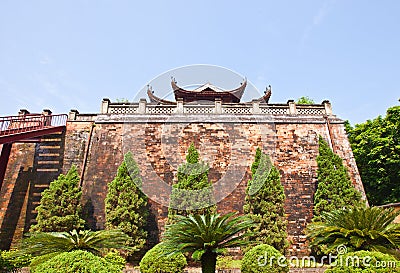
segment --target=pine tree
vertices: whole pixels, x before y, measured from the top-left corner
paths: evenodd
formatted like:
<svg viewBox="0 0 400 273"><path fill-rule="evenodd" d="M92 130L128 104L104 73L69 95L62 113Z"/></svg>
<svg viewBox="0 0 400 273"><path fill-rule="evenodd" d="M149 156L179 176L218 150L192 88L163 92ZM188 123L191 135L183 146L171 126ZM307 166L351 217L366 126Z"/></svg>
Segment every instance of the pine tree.
<svg viewBox="0 0 400 273"><path fill-rule="evenodd" d="M182 215L186 216L190 214L205 214L215 212L216 208L213 196L213 191L212 184L208 179L208 165L199 160L199 154L192 142L189 148L186 157L186 163L179 166L177 174L178 182L173 185L170 200L170 205L168 217L168 223L174 222L174 215Z"/></svg>
<svg viewBox="0 0 400 273"><path fill-rule="evenodd" d="M330 212L337 209L341 209L347 207L362 205L361 194L354 187L349 176L347 169L344 165L342 159L332 151L327 142L320 136L319 139L319 154L317 157L318 170L317 171L318 184L314 199L314 221L318 221L322 212Z"/></svg>
<svg viewBox="0 0 400 273"><path fill-rule="evenodd" d="M137 164L133 158L132 153L129 152L125 155L124 160L118 169L117 174L113 181L108 184L108 192L105 201L106 225L106 229L120 229L133 239L127 243L135 249L131 252L129 254L142 249L145 245L147 237L147 231L145 230L149 213L148 200L147 196L141 191L142 181L140 174L140 170Z"/></svg>
<svg viewBox="0 0 400 273"><path fill-rule="evenodd" d="M58 178L52 182L50 184L49 188L43 191L39 206L37 208L38 213L37 218L37 224L32 226L30 230L32 232L59 232L70 231L74 229L83 229L85 221L81 217L82 207L80 203L82 192L79 183L80 179L76 167L73 165L66 175L60 174Z"/></svg>
<svg viewBox="0 0 400 273"><path fill-rule="evenodd" d="M281 184L279 171L273 165L268 155L262 152L260 148L257 148L255 159L251 168L252 174L252 178L248 183L246 191L246 196L244 210L255 223L255 227L250 230L255 233L250 240L260 243L271 245L284 254L288 246L287 233L286 228L287 224L284 207L285 199L284 187Z"/></svg>

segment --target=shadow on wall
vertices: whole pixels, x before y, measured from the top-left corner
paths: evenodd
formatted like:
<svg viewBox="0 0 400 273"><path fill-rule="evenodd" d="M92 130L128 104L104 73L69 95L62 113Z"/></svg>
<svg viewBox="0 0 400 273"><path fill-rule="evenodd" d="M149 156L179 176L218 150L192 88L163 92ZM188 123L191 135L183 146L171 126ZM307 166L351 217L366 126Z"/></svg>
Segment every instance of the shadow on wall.
<svg viewBox="0 0 400 273"><path fill-rule="evenodd" d="M48 188L51 182L59 176L63 162L64 146L65 132L62 133L44 136L40 142L35 144L35 148L33 164L20 168L17 176L17 170L13 170L11 166L7 169L6 177L9 177L10 190L12 190L6 210L3 221L0 228L0 249L8 249L11 247L15 247L24 234L29 231L30 226L34 223L37 215L36 207L40 204L41 194L44 190ZM23 153L32 153L32 151L21 148ZM15 165L22 166L16 157ZM17 177L15 181L11 178Z"/></svg>
<svg viewBox="0 0 400 273"><path fill-rule="evenodd" d="M18 174L5 214L4 219L0 228L0 249L6 250L10 248L14 235L19 227L17 227L20 218L24 208L24 204L26 199L26 195L30 186L32 179L32 168L28 168L26 172L23 167L21 167Z"/></svg>
<svg viewBox="0 0 400 273"><path fill-rule="evenodd" d="M94 216L94 206L91 198L87 199L89 200L86 200L83 206L82 211L82 218L86 221L85 225L85 229L96 230L97 224L96 218Z"/></svg>

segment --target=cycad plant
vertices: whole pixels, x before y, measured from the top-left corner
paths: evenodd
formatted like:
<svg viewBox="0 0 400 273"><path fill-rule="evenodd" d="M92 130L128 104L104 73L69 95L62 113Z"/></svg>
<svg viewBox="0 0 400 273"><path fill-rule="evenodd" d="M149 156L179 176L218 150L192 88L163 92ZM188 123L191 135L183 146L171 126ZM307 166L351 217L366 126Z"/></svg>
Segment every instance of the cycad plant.
<svg viewBox="0 0 400 273"><path fill-rule="evenodd" d="M201 261L202 273L215 273L216 262L217 256L221 254L228 248L241 246L249 243L244 239L250 234L245 232L253 225L253 222L245 216L235 216L237 213L229 213L225 215L216 214L196 215L183 216L177 215L177 222L167 227L166 231L164 234L166 252L171 255L179 252L186 253L192 253L193 258Z"/></svg>
<svg viewBox="0 0 400 273"><path fill-rule="evenodd" d="M393 223L394 219L400 214L400 212L394 212L393 209L385 209L377 207L358 207L350 209L338 210L321 214L321 222L315 222L308 225L307 230L307 236L311 242L310 246L327 245L327 253L333 251L341 245L345 245L349 250L353 251L366 250L394 254L394 251L400 247L400 224Z"/></svg>
<svg viewBox="0 0 400 273"><path fill-rule="evenodd" d="M22 241L20 248L19 254L29 254L35 257L46 256L49 258L61 253L76 250L84 250L92 253L96 255L100 255L101 250L113 248L118 249L130 249L125 243L131 238L120 230L108 230L92 231L88 230L78 231L74 230L70 232L43 232L33 233Z"/></svg>

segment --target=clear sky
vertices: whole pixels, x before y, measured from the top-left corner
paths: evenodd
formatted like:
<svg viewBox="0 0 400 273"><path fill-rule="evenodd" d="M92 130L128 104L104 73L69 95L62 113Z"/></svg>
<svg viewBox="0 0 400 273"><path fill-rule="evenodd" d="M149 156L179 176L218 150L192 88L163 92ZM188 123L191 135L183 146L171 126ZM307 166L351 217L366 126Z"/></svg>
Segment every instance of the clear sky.
<svg viewBox="0 0 400 273"><path fill-rule="evenodd" d="M0 0L0 115L15 115L21 107L36 113L47 107L57 113L66 113L71 109L76 109L83 113L99 112L100 102L104 96L113 100L120 98L134 99L138 91L157 75L173 68L191 64L212 64L229 68L244 76L261 90L271 83L273 92L271 102L284 102L304 96L309 96L317 102L328 99L332 102L334 113L344 119L348 119L354 124L385 114L386 108L399 104L400 88L400 1L305 0L299 1L267 1L181 0L158 1L98 0L38 0L32 1Z"/></svg>

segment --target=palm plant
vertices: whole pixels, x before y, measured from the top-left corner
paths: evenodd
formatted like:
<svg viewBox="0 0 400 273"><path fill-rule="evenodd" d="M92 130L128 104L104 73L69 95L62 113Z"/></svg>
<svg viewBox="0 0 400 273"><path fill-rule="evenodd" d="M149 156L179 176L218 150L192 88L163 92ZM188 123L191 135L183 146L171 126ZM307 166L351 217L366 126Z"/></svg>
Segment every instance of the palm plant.
<svg viewBox="0 0 400 273"><path fill-rule="evenodd" d="M84 230L78 231L74 230L69 232L44 232L32 233L26 238L24 238L20 247L20 254L29 254L35 257L43 256L44 257L51 257L58 254L75 250L84 250L92 253L96 255L100 255L101 250L113 248L120 249L125 249L129 250L131 248L125 244L131 238L120 230L104 230L96 231Z"/></svg>
<svg viewBox="0 0 400 273"><path fill-rule="evenodd" d="M366 250L394 254L396 249L400 248L400 224L393 223L394 219L400 214L400 212L394 212L393 209L385 209L377 207L358 207L353 209L337 210L327 213L321 214L321 222L316 222L309 224L306 231L307 236L310 240L310 246L327 245L327 252L331 252L341 245L345 245L350 251Z"/></svg>
<svg viewBox="0 0 400 273"><path fill-rule="evenodd" d="M165 240L166 254L172 255L179 252L186 253L192 253L193 258L201 261L202 273L215 273L216 262L217 256L223 253L227 248L245 245L250 242L243 240L251 234L244 232L253 226L253 222L245 216L240 216L234 217L237 213L229 213L222 216L219 214L193 215L185 216L177 216L177 222L167 227L164 237Z"/></svg>

